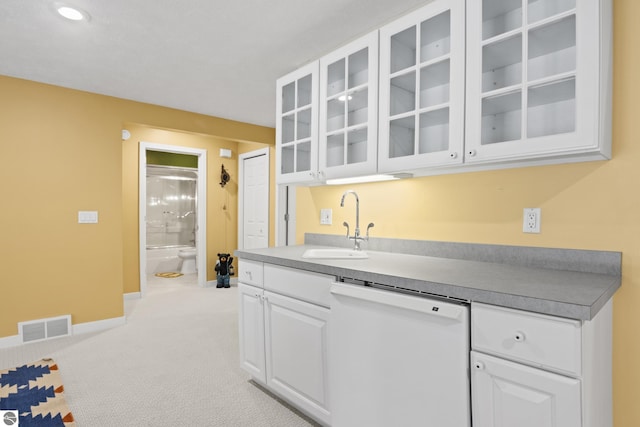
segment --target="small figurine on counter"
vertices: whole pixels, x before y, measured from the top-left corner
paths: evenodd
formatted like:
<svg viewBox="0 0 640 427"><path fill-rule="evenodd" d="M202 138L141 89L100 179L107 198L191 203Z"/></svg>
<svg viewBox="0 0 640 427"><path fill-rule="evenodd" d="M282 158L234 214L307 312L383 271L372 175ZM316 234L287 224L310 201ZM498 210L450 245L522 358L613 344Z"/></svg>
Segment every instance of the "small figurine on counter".
<svg viewBox="0 0 640 427"><path fill-rule="evenodd" d="M218 253L219 260L216 263L215 267L217 282L216 288L230 288L230 276L234 274L233 269L232 263L233 259L228 253Z"/></svg>

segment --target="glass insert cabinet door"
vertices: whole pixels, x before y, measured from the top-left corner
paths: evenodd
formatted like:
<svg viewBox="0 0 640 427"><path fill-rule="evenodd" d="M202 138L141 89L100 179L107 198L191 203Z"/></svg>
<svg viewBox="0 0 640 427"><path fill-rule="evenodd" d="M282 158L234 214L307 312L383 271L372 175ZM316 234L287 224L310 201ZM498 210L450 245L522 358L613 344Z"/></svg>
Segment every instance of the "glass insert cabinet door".
<svg viewBox="0 0 640 427"><path fill-rule="evenodd" d="M379 171L388 172L433 166L459 164L463 159L465 43L464 0L436 1L380 29L380 84Z"/></svg>
<svg viewBox="0 0 640 427"><path fill-rule="evenodd" d="M376 173L377 159L378 51L378 31L375 31L335 51L320 59L320 103L319 174L320 178L335 178Z"/></svg>
<svg viewBox="0 0 640 427"><path fill-rule="evenodd" d="M569 154L582 150L598 150L600 86L599 73L600 41L599 0L481 0L467 2L468 27L467 32L467 120L465 162L477 162L526 156Z"/></svg>
<svg viewBox="0 0 640 427"><path fill-rule="evenodd" d="M317 115L319 62L315 61L277 80L276 117L276 153L277 183L310 182L316 180L318 167L317 155L318 151L318 122Z"/></svg>

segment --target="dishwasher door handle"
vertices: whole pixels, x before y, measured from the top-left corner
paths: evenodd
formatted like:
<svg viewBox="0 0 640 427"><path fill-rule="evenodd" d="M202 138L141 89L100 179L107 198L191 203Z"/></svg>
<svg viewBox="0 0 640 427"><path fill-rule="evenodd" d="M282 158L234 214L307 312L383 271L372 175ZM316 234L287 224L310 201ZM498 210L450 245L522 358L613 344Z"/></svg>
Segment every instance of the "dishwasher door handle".
<svg viewBox="0 0 640 427"><path fill-rule="evenodd" d="M468 311L468 307L446 302L442 302L432 299L380 290L362 286L352 285L348 285L341 283L333 283L329 292L337 297L347 297L399 308L406 309L448 319L461 320L463 312Z"/></svg>

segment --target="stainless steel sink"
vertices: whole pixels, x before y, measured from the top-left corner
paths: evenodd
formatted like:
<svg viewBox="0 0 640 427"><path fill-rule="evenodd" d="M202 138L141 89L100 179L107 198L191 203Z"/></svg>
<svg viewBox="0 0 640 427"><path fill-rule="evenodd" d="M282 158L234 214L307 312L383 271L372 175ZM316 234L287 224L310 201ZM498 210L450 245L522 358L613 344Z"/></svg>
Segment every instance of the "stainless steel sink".
<svg viewBox="0 0 640 427"><path fill-rule="evenodd" d="M364 259L368 258L367 252L363 251L357 251L353 249L339 248L324 248L320 249L308 249L303 253L302 258L313 259Z"/></svg>

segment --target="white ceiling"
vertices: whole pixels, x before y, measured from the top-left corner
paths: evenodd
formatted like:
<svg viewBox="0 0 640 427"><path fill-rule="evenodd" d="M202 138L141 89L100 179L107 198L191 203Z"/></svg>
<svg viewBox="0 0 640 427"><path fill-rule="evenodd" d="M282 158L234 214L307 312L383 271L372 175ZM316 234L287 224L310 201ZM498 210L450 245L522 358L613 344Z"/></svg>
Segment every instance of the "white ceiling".
<svg viewBox="0 0 640 427"><path fill-rule="evenodd" d="M276 0L268 1L246 0L68 0L1 0L0 5L0 74L132 100L271 127L275 126L275 79L429 1L427 0ZM85 10L92 18L87 22L68 21L55 13L54 5L62 2Z"/></svg>

